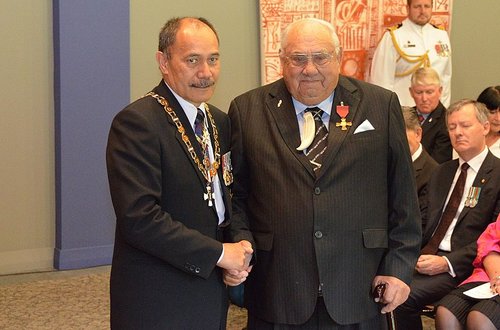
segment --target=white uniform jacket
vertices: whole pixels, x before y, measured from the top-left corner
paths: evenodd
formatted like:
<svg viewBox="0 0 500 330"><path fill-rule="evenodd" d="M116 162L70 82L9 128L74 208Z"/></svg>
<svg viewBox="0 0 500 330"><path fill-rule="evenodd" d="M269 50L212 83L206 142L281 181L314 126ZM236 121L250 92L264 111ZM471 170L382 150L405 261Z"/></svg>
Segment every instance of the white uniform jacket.
<svg viewBox="0 0 500 330"><path fill-rule="evenodd" d="M398 27L392 28L395 39L401 51L408 55L413 62L409 62L401 56L394 45L390 31L385 33L375 51L372 62L369 82L373 83L393 91L398 95L401 105L411 106L415 105L414 101L409 92L411 74L419 67L424 65L421 57L427 52L430 65L439 74L443 90L441 97L441 101L446 108L450 103L452 66L451 59L451 49L449 37L446 31L440 29L430 24L420 26L412 22L407 17Z"/></svg>

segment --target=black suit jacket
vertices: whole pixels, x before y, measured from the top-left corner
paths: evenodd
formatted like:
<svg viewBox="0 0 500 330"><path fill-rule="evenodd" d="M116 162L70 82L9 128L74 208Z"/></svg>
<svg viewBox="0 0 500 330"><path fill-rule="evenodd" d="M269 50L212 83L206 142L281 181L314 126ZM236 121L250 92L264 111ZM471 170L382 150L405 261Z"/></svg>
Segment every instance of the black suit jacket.
<svg viewBox="0 0 500 330"><path fill-rule="evenodd" d="M214 208L209 208L203 197L206 184L172 120L155 98L148 96L131 103L115 117L110 130L107 151L107 161L110 189L117 222L111 274L111 326L118 329L163 329L167 328L206 329L224 328L227 308L227 295L220 269L215 265L222 252L223 227L218 226L218 218ZM179 118L194 148L201 153L192 128L184 112L163 80L153 91L166 99ZM219 131L221 155L229 151L230 125L227 115L214 107L209 106ZM229 192L221 179L226 211L225 225L230 222ZM251 238L243 234L239 238ZM223 177L219 169L219 178Z"/></svg>
<svg viewBox="0 0 500 330"><path fill-rule="evenodd" d="M409 284L418 253L421 235L414 176L399 103L396 94L376 86L341 76L335 92L334 102L329 128L328 147L317 179L305 154L296 150L300 143L298 123L291 97L282 79L244 94L232 101L229 112L232 128L232 149L235 183L233 190L233 218L249 222L257 247L257 261L245 285L245 297L249 313L273 323L301 324L311 316L315 308L320 284L328 312L335 321L342 324L356 323L379 314L379 308L370 296L372 280L377 274L392 275ZM349 107L348 121L353 123L345 132L335 125L341 120L334 109L342 102ZM374 129L353 134L364 121L370 122Z"/></svg>
<svg viewBox="0 0 500 330"><path fill-rule="evenodd" d="M436 162L441 163L452 159L453 150L446 125L445 111L447 111L440 101L435 110L430 114L422 125L422 138L421 143L427 151Z"/></svg>
<svg viewBox="0 0 500 330"><path fill-rule="evenodd" d="M472 186L481 188L478 204L474 208L464 207L459 216L451 238L451 252L446 256L452 265L457 277L458 282L462 281L472 273L472 262L476 255L477 245L477 239L490 222L495 221L500 211L500 160L489 152L480 168ZM441 217L449 191L459 164L459 160L453 160L442 164L435 170L428 184L428 213L427 225L423 234L422 246L425 246L431 237L437 226Z"/></svg>
<svg viewBox="0 0 500 330"><path fill-rule="evenodd" d="M413 166L415 171L415 175L419 205L422 217L422 228L426 227L425 221L427 218L426 214L427 210L427 197L428 189L427 185L433 172L438 165L438 163L426 152L425 148L422 148L422 152L418 158L413 162Z"/></svg>

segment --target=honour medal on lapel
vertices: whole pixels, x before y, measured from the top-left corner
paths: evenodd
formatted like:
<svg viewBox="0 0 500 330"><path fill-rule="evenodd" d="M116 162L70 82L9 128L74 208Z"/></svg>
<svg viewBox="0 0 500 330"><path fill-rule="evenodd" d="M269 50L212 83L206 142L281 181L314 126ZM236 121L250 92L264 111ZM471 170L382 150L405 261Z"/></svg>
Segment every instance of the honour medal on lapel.
<svg viewBox="0 0 500 330"><path fill-rule="evenodd" d="M336 127L341 127L341 130L345 131L346 129L347 131L347 126L352 126L352 122L347 122L346 119L349 113L349 106L343 104L345 103L341 102L340 101L341 104L336 106L336 113L340 116L341 120L341 122L336 122Z"/></svg>
<svg viewBox="0 0 500 330"><path fill-rule="evenodd" d="M472 186L470 188L464 205L467 207L473 208L477 205L479 198L480 193L481 191L481 187L476 187Z"/></svg>
<svg viewBox="0 0 500 330"><path fill-rule="evenodd" d="M222 155L221 161L223 176L224 183L226 186L230 186L232 184L233 180L232 170L231 157L231 153L230 151Z"/></svg>

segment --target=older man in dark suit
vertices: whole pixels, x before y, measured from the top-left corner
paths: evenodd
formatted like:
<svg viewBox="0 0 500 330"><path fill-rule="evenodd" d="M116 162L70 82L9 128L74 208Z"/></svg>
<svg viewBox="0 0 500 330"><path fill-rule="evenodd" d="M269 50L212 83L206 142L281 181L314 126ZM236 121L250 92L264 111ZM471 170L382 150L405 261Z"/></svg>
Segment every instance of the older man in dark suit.
<svg viewBox="0 0 500 330"><path fill-rule="evenodd" d="M435 161L441 163L452 159L453 152L445 121L445 111L446 109L440 101L442 90L440 78L437 72L433 69L429 67L424 67L416 70L411 77L410 93L416 103L415 107L423 130L421 143Z"/></svg>
<svg viewBox="0 0 500 330"><path fill-rule="evenodd" d="M252 253L250 233L242 226L227 227L231 220L230 196L228 187L231 183L229 152L230 124L226 114L207 103L213 92L220 71L218 37L211 24L204 19L192 18L175 18L168 21L160 32L159 49L155 56L164 79L150 93L128 106L115 117L110 130L107 151L107 160L110 188L117 221L110 285L111 299L111 328L116 329L225 329L228 304L226 287L222 277L222 269L238 271L242 282L247 274L249 260ZM223 243L225 239L239 243Z"/></svg>
<svg viewBox="0 0 500 330"><path fill-rule="evenodd" d="M399 103L394 93L379 87L339 75L341 52L338 39L331 24L317 19L303 19L290 24L282 35L280 55L284 78L241 95L232 101L229 112L232 128L232 150L235 181L233 192L233 216L248 221L256 243L256 263L245 286L245 297L248 309L248 329L285 329L289 327L308 329L352 328L379 329L383 321L379 306L369 294L377 284L385 283L387 287L382 300L384 313L392 310L405 300L409 291L408 287L420 244L421 233L413 171Z"/></svg>
<svg viewBox="0 0 500 330"><path fill-rule="evenodd" d="M460 158L441 164L434 172L428 184L428 219L423 235L421 254L418 261L408 300L398 308L396 313L398 324L401 329L422 329L420 321L420 312L425 305L434 303L447 294L472 273L472 262L476 256L477 239L487 226L495 220L500 210L500 160L488 151L484 138L489 133L488 111L484 105L472 100L462 100L450 106L446 114L447 125L453 146Z"/></svg>

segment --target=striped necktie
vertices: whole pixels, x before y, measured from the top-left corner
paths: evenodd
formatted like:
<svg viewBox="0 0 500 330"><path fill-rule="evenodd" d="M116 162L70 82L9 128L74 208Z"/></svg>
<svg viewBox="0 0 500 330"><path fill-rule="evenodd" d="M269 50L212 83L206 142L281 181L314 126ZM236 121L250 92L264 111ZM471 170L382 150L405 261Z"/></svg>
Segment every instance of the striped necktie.
<svg viewBox="0 0 500 330"><path fill-rule="evenodd" d="M316 107L312 108L308 108L304 111L306 112L310 111L315 119L315 136L310 146L306 151L306 155L310 162L315 173L317 173L321 167L324 153L327 147L327 143L328 131L322 120L323 110Z"/></svg>
<svg viewBox="0 0 500 330"><path fill-rule="evenodd" d="M459 177L457 181L447 204L442 215L439 223L434 233L429 241L424 247L421 252L421 254L436 254L439 246L445 235L456 214L463 196L464 188L467 176L467 170L470 166L466 163L462 163L461 170Z"/></svg>

